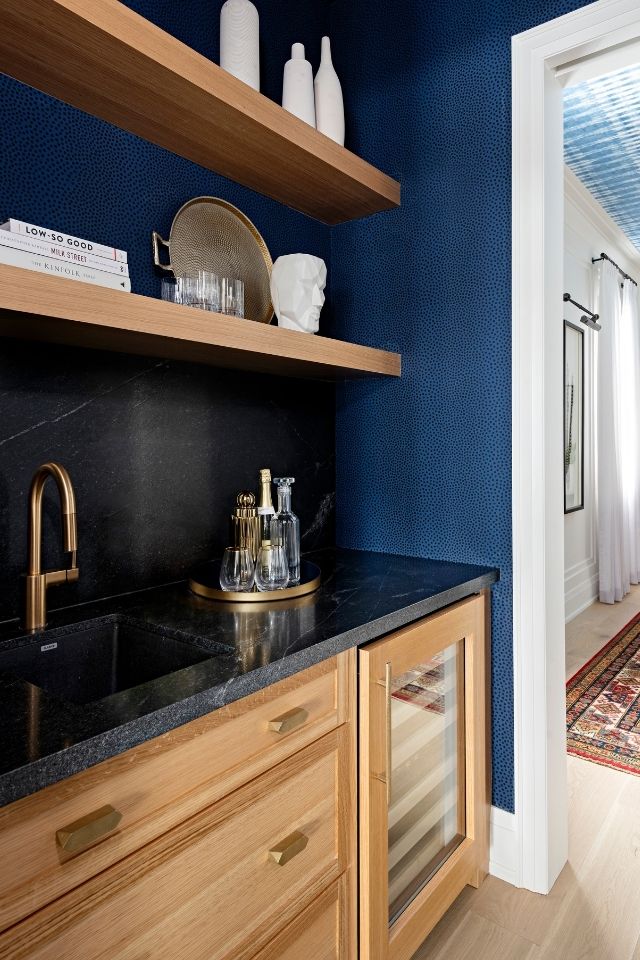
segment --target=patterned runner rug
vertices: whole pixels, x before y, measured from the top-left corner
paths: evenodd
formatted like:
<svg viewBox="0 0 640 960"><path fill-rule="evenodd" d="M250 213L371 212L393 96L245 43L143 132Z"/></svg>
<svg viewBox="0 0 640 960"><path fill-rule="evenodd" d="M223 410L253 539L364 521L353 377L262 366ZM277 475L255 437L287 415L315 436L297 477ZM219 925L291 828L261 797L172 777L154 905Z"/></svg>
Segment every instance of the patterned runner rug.
<svg viewBox="0 0 640 960"><path fill-rule="evenodd" d="M640 775L640 613L567 682L567 745L569 753L601 764Z"/></svg>

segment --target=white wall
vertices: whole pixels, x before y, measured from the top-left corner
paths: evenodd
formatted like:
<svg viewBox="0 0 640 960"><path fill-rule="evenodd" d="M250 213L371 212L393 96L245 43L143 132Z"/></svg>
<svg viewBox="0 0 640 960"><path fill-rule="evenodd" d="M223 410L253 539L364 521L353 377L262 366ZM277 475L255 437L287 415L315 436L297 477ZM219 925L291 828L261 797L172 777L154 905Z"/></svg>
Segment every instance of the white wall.
<svg viewBox="0 0 640 960"><path fill-rule="evenodd" d="M565 233L564 288L574 299L592 309L591 258L605 252L635 278L640 279L640 256L626 236L571 171L565 167ZM565 620L570 620L592 603L598 596L597 530L595 509L594 390L594 340L598 334L585 328L585 404L584 495L585 509L565 515ZM580 312L568 303L565 308L565 318L579 325Z"/></svg>

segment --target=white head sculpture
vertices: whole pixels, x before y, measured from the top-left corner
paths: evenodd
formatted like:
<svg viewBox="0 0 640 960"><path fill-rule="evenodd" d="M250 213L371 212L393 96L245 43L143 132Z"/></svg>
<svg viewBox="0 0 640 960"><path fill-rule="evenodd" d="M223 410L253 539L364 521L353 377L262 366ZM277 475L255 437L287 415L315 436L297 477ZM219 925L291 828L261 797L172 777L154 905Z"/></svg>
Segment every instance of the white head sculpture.
<svg viewBox="0 0 640 960"><path fill-rule="evenodd" d="M313 333L318 331L320 313L325 300L324 289L326 284L327 272L325 262L317 257L305 254L292 254L277 258L273 266L271 278L271 294L274 310L278 318L278 325L284 328Z"/></svg>

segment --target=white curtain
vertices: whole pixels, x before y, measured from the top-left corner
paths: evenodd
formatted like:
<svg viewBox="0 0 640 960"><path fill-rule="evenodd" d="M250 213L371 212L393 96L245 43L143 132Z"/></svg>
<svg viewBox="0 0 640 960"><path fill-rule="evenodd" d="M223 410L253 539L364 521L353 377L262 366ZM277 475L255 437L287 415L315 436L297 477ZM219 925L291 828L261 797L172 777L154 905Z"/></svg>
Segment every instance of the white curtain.
<svg viewBox="0 0 640 960"><path fill-rule="evenodd" d="M600 601L610 603L621 600L629 591L631 583L638 583L640 579L640 501L639 446L640 412L637 405L640 394L640 340L637 287L629 281L621 282L621 275L610 262L603 260L598 263L594 273L594 299L603 329L597 334L596 469Z"/></svg>
<svg viewBox="0 0 640 960"><path fill-rule="evenodd" d="M640 580L640 380L640 340L638 298L638 288L632 281L625 279L622 285L621 324L620 344L621 352L621 410L620 414L622 453L621 468L623 500L625 519L628 530L629 554L629 576L631 583L637 584Z"/></svg>

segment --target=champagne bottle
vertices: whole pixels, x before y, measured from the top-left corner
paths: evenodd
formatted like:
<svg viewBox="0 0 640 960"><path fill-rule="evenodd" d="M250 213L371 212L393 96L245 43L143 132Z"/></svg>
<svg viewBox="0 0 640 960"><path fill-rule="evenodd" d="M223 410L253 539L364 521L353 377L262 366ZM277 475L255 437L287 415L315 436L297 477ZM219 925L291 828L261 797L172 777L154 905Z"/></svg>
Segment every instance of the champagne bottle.
<svg viewBox="0 0 640 960"><path fill-rule="evenodd" d="M260 490L258 502L258 514L260 521L260 535L261 541L271 541L271 521L275 513L271 492L271 473L269 468L264 468L260 470Z"/></svg>

